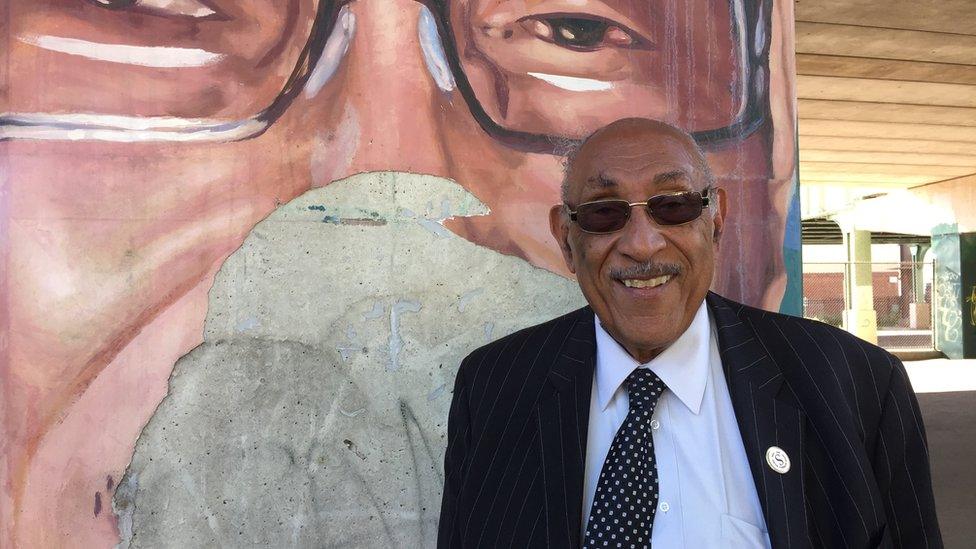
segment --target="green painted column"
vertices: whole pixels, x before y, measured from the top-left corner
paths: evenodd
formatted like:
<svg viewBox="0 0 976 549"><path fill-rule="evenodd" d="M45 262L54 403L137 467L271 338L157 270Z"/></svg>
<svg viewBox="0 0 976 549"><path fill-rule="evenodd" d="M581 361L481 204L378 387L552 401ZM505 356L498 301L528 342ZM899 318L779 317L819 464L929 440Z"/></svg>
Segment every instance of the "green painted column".
<svg viewBox="0 0 976 549"><path fill-rule="evenodd" d="M976 233L965 233L960 235L961 280L963 292L962 299L962 319L963 358L976 359Z"/></svg>
<svg viewBox="0 0 976 549"><path fill-rule="evenodd" d="M877 344L877 314L874 307L872 269L871 260L871 232L865 230L851 229L844 232L844 243L847 251L848 267L845 273L845 297L844 326L851 333L869 342Z"/></svg>
<svg viewBox="0 0 976 549"><path fill-rule="evenodd" d="M940 226L933 230L932 245L936 256L935 289L933 303L935 310L935 335L937 348L949 358L976 358L976 233L957 233L954 226Z"/></svg>

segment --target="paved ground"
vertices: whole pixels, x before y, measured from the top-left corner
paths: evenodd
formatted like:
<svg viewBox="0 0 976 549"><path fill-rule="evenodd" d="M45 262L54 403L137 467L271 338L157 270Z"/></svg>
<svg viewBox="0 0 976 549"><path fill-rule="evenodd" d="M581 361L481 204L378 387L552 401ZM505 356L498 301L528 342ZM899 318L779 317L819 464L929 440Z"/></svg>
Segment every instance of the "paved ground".
<svg viewBox="0 0 976 549"><path fill-rule="evenodd" d="M937 359L905 363L916 391L926 426L937 506L946 548L972 548L976 542L976 477L973 470L976 465L976 360L955 360Z"/></svg>

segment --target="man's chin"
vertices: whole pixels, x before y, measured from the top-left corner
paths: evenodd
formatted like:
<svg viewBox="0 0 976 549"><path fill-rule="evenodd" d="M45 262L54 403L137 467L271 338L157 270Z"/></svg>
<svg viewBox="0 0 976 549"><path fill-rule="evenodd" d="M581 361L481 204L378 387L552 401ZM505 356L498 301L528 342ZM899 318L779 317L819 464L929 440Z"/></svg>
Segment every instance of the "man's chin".
<svg viewBox="0 0 976 549"><path fill-rule="evenodd" d="M662 326L675 322L678 317L684 317L685 309L675 300L666 295L660 295L653 298L629 300L627 303L615 308L613 316L621 326L634 326L634 333L653 331L659 333Z"/></svg>

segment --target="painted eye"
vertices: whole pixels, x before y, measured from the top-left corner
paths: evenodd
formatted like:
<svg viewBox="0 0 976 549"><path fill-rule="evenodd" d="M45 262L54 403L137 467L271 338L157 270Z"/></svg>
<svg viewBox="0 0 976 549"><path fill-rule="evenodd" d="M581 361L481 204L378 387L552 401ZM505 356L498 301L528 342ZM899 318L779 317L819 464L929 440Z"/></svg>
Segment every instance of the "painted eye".
<svg viewBox="0 0 976 549"><path fill-rule="evenodd" d="M36 4L43 7L17 14L18 27L12 32L11 42L16 41L16 53L44 68L25 81L17 94L7 94L0 111L29 114L37 127L61 123L66 120L90 133L111 140L143 139L148 140L197 139L198 134L208 141L240 128L245 133L262 125L269 107L291 100L292 83L306 76L318 3L305 0L18 0L15 4ZM143 118L167 120L145 122Z"/></svg>
<svg viewBox="0 0 976 549"><path fill-rule="evenodd" d="M134 9L160 15L174 15L198 18L207 17L218 14L215 10L198 0L86 0L90 3L103 8L113 10Z"/></svg>
<svg viewBox="0 0 976 549"><path fill-rule="evenodd" d="M647 48L649 42L623 26L602 18L588 16L584 17L559 15L541 15L524 18L520 23L526 30L541 39L568 49L583 51L592 51L607 47L634 48Z"/></svg>

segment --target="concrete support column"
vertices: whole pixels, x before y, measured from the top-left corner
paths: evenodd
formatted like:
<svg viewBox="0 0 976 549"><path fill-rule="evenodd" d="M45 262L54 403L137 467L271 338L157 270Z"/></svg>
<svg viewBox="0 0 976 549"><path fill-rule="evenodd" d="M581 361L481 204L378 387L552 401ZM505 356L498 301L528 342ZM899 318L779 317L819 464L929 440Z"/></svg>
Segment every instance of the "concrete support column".
<svg viewBox="0 0 976 549"><path fill-rule="evenodd" d="M909 328L914 329L930 329L932 316L931 301L926 301L924 284L926 266L923 262L930 245L926 244L918 244L914 246L913 256L914 266L912 274L912 301L909 306Z"/></svg>
<svg viewBox="0 0 976 549"><path fill-rule="evenodd" d="M845 273L845 297L844 326L851 333L869 342L877 344L877 314L874 308L872 267L871 263L871 231L852 229L844 231L844 243L847 251L848 267Z"/></svg>
<svg viewBox="0 0 976 549"><path fill-rule="evenodd" d="M899 304L899 314L902 321L909 320L910 306L914 301L914 267L913 262L914 258L909 244L900 244L899 289L900 287Z"/></svg>
<svg viewBox="0 0 976 549"><path fill-rule="evenodd" d="M913 259L915 262L915 272L913 277L915 286L914 291L914 302L925 302L925 295L924 272L927 267L925 265L925 255L932 245L928 244L917 244L913 253Z"/></svg>

